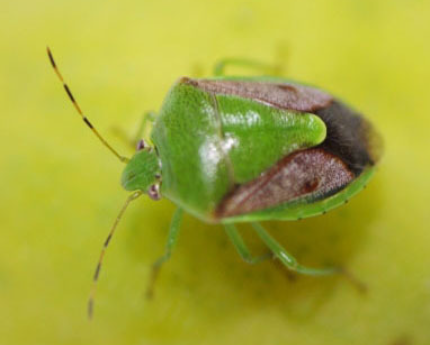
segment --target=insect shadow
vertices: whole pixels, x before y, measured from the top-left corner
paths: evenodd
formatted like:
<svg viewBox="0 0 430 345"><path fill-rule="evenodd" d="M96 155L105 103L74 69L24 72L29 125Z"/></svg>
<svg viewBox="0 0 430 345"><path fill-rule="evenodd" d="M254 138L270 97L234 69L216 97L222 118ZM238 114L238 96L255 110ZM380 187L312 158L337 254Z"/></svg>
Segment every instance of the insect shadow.
<svg viewBox="0 0 430 345"><path fill-rule="evenodd" d="M250 265L242 261L229 241L221 226L205 224L191 216L185 216L182 234L172 258L162 269L153 299L142 304L142 308L146 308L150 305L151 310L156 310L157 304L180 299L186 304L188 299L197 305L193 313L200 311L205 314L222 310L225 315L238 308L242 310L269 308L277 310L286 315L299 317L312 316L340 289L347 289L359 299L366 299L372 292L372 284L357 268L351 269L349 264L354 262L354 267L365 268L357 261L364 242L365 243L377 215L382 196L377 182L348 204L325 215L294 222L278 222L274 221L265 223L271 234L302 262L312 267L321 267L335 265L343 267L355 281L342 275L323 277L311 277L292 273L272 259L255 265ZM135 260L148 267L146 276L142 277L142 286L135 287L144 292L152 263L163 251L168 227L174 207L166 202L149 208L136 207L128 216L127 226L127 253ZM267 250L252 231L249 225L243 224L238 227L254 254L264 254ZM148 218L157 219L153 224L148 224ZM366 286L366 291L362 291L361 286Z"/></svg>

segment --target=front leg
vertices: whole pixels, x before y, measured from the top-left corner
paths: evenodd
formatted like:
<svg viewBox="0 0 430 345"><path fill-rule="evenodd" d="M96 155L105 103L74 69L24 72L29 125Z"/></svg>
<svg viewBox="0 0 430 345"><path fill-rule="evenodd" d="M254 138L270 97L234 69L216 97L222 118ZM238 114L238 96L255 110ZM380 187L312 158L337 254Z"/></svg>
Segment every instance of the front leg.
<svg viewBox="0 0 430 345"><path fill-rule="evenodd" d="M150 126L155 121L156 117L156 113L151 111L147 111L149 112L144 113L137 131L132 141L133 146L136 147L137 143L142 139L144 139L148 140L149 135L148 131Z"/></svg>
<svg viewBox="0 0 430 345"><path fill-rule="evenodd" d="M170 259L172 252L176 245L183 215L183 210L178 207L175 212L172 219L169 232L164 255L154 262L152 268L150 280L147 289L146 294L147 298L152 298L154 293L154 289L155 283L160 271L161 267L164 263Z"/></svg>
<svg viewBox="0 0 430 345"><path fill-rule="evenodd" d="M142 117L136 132L134 136L130 137L123 128L115 125L112 129L115 135L121 139L123 143L130 147L131 149L136 150L137 145L141 139L145 139L145 141L148 141L149 131L150 126L155 120L156 116L156 112L145 112Z"/></svg>

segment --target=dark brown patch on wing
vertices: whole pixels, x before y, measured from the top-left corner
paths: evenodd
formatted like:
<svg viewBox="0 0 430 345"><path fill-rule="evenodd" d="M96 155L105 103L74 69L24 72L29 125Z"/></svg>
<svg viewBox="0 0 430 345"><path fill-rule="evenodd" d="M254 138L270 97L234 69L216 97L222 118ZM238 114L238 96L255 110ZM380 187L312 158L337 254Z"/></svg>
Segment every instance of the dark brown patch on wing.
<svg viewBox="0 0 430 345"><path fill-rule="evenodd" d="M319 147L339 157L348 167L354 174L359 175L367 166L376 164L380 157L380 149L382 146L379 136L375 131L370 123L358 113L335 99L328 107L316 111L315 114L323 120L327 128L327 136L325 140Z"/></svg>
<svg viewBox="0 0 430 345"><path fill-rule="evenodd" d="M332 96L318 89L306 86L295 84L267 82L226 80L216 80L198 79L182 78L179 82L189 84L197 87L205 91L217 94L234 95L262 102L278 108L303 112L313 112L328 106L332 100Z"/></svg>
<svg viewBox="0 0 430 345"><path fill-rule="evenodd" d="M223 199L216 212L216 216L221 218L239 215L269 208L301 197L313 195L318 199L332 194L347 185L355 176L341 160L333 154L319 148L313 148L294 153L284 158L271 168L254 180L238 187Z"/></svg>

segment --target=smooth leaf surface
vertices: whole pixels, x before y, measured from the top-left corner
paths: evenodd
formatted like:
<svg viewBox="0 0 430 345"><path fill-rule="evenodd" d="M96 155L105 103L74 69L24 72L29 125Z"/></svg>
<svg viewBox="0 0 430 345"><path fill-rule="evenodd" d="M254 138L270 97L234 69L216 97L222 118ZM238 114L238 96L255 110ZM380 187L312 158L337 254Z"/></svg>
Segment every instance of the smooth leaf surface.
<svg viewBox="0 0 430 345"><path fill-rule="evenodd" d="M0 146L1 153L0 186L0 344L27 344L332 344L418 345L430 343L430 221L429 96L430 58L430 3L426 1L374 0L260 1L220 0L211 2L191 0L127 1L5 1L0 12L0 101L1 107ZM267 262L252 267L242 262L221 227L205 225L186 215L178 245L169 263L162 269L152 302L143 298L152 262L162 254L173 209L171 202L140 199L129 208L109 249L101 275L93 322L86 320L86 303L97 258L107 233L127 195L119 184L123 166L97 141L76 114L49 65L45 50L48 43L69 85L92 123L123 153L132 154L116 133L121 129L133 136L144 111L158 109L171 84L182 75L208 75L217 60L224 57L245 57L270 62L285 58L285 76L323 87L367 114L385 139L385 154L379 170L367 189L345 206L322 217L292 223L270 222L264 225L303 264L320 266L330 262L344 265L368 286L368 293L360 294L347 280L337 277L316 278L288 275L279 265ZM248 226L239 226L254 254L265 250ZM251 73L247 69L231 68L230 73Z"/></svg>

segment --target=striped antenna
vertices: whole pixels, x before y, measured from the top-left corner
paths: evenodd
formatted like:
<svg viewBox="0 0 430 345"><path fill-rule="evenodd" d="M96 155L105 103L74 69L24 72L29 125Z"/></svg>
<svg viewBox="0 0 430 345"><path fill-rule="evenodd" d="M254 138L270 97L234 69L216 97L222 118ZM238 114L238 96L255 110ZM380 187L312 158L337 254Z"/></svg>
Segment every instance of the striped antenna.
<svg viewBox="0 0 430 345"><path fill-rule="evenodd" d="M88 317L91 321L93 314L95 297L97 284L106 250L114 234L118 224L126 210L131 201L136 199L144 193L140 191L137 191L129 196L124 204L115 221L103 245L102 250L100 254L99 260L97 265L95 271L93 278L93 283L92 288L88 302Z"/></svg>
<svg viewBox="0 0 430 345"><path fill-rule="evenodd" d="M56 64L50 49L51 48L47 47L47 51L50 62L55 72L62 84L69 98L73 104L78 113L86 124L98 138L102 143L105 146L122 162L125 163L130 160L126 157L122 156L108 143L94 127L88 119L83 113L80 107L72 94L70 89L64 80Z"/></svg>

